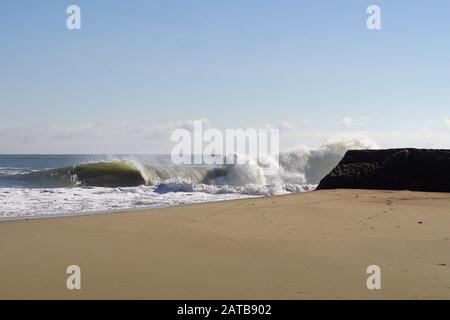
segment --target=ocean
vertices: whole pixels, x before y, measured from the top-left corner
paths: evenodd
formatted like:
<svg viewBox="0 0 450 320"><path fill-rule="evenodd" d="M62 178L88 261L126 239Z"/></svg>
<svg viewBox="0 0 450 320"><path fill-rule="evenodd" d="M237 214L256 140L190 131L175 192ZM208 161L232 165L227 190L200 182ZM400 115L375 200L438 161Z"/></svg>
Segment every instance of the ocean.
<svg viewBox="0 0 450 320"><path fill-rule="evenodd" d="M277 174L266 177L258 164L250 162L242 165L201 166L173 165L168 155L0 155L0 219L16 219L68 215L76 215L170 206L185 204L265 196L314 190L319 181L339 162L345 152L341 147L329 147L316 150L304 150L282 153L279 160L280 168Z"/></svg>

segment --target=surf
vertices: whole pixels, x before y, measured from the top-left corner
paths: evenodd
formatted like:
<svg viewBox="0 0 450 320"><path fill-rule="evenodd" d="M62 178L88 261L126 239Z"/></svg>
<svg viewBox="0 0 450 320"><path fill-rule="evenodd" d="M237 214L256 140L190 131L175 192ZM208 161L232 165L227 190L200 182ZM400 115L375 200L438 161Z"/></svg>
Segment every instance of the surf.
<svg viewBox="0 0 450 320"><path fill-rule="evenodd" d="M315 149L304 148L291 151L281 152L278 158L279 170L268 176L265 168L256 159L248 158L245 164L216 165L173 165L168 155L50 155L34 156L18 155L0 156L0 219L32 217L51 215L80 214L156 207L274 195L315 190L317 184L342 158L348 149L371 149L372 146L364 141L350 140L327 144Z"/></svg>
<svg viewBox="0 0 450 320"><path fill-rule="evenodd" d="M239 155L235 157L246 157L242 164L236 164L212 166L174 165L166 163L157 165L143 164L137 159L132 157L128 159L115 159L111 156L109 160L74 164L66 167L40 170L26 170L18 171L12 168L3 168L0 174L1 185L15 187L50 188L69 187L107 187L111 188L124 187L134 187L144 185L153 186L172 180L180 179L196 185L240 186L257 185L263 187L270 187L273 191L277 188L287 191L296 190L302 190L301 185L317 185L322 178L333 169L349 149L370 149L365 141L355 140L350 140L326 144L317 149L302 149L280 153L276 160L279 161L278 170L270 175L266 174L265 168L256 159Z"/></svg>
<svg viewBox="0 0 450 320"><path fill-rule="evenodd" d="M214 176L214 171L209 172L206 168L192 167L194 168L171 166L143 166L133 161L114 161L110 162L101 162L81 164L68 167L38 171L34 172L3 177L4 180L9 180L11 186L16 185L22 187L47 188L76 187L107 187L111 188L124 187L133 187L143 185L153 185L165 180L173 178L184 178L189 179L195 183L200 183L207 177Z"/></svg>

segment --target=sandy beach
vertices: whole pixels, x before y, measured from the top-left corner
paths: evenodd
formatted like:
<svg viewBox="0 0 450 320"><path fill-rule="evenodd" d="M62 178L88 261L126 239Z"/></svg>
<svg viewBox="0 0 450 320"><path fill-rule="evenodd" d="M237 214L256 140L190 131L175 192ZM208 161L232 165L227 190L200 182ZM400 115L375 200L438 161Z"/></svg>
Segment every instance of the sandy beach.
<svg viewBox="0 0 450 320"><path fill-rule="evenodd" d="M0 222L0 299L6 299L212 299L450 299L450 194L398 191L348 190L328 190L279 196L199 204L131 212L83 216ZM366 286L366 267L374 264L381 267L382 290L368 290ZM80 265L82 290L67 290L66 285L66 268L70 265Z"/></svg>

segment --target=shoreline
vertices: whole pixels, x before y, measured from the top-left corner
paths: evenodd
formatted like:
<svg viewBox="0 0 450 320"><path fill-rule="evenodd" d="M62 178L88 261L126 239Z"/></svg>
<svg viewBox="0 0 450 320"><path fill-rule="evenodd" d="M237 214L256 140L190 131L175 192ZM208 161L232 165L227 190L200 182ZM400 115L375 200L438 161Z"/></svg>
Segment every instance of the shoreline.
<svg viewBox="0 0 450 320"><path fill-rule="evenodd" d="M129 211L117 214L99 214L42 219L18 220L0 222L0 299L281 299L450 299L450 233L446 226L450 225L450 194L402 191L336 189L275 196L221 201ZM366 268L372 264L379 265L382 271L382 290L368 290ZM66 285L66 268L70 265L79 265L81 269L81 290L67 290Z"/></svg>
<svg viewBox="0 0 450 320"><path fill-rule="evenodd" d="M61 218L72 217L93 216L107 214L135 213L157 209L170 208L175 207L216 203L238 201L247 199L264 198L270 198L287 196L296 194L300 194L321 191L319 190L308 190L310 191L294 192L282 194L270 195L251 196L233 199L223 199L200 202L196 202L173 205L163 205L150 207L130 208L126 208L114 210L109 210L87 211L79 213L60 213L40 215L24 217L18 216L16 217L0 218L0 222L21 221L44 219ZM330 190L348 190L371 191L394 192L412 192L425 193L446 194L450 194L446 192L428 192L405 190L386 190L364 189L327 189Z"/></svg>
<svg viewBox="0 0 450 320"><path fill-rule="evenodd" d="M87 211L79 213L61 213L40 215L24 217L18 216L16 217L0 218L0 223L5 222L14 221L47 219L58 218L72 217L93 216L106 214L106 215L110 214L131 213L146 211L157 209L169 208L183 206L196 205L212 203L233 201L237 201L247 199L282 196L289 195L287 194L279 194L281 195L263 196L249 196L241 198L231 199L223 199L200 202L194 202L181 204L171 205L163 205L150 207L130 208L126 208L114 210L109 210ZM303 192L311 192L315 190L305 191Z"/></svg>

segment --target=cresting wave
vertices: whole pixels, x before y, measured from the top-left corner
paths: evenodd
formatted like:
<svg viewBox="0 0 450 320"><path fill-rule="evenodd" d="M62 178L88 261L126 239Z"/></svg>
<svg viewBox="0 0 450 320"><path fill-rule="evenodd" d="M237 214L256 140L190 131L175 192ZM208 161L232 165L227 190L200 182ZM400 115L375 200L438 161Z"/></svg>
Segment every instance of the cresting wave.
<svg viewBox="0 0 450 320"><path fill-rule="evenodd" d="M227 165L215 167L175 166L169 165L145 166L134 160L120 160L116 161L87 163L62 168L30 172L25 171L20 174L5 174L2 179L10 182L10 186L32 188L103 187L108 188L146 186L157 186L155 192L183 191L188 192L231 193L235 192L247 194L276 194L286 192L295 192L312 190L319 182L340 160L348 149L357 149L370 148L374 145L371 141L357 140L345 140L339 142L327 144L318 149L312 150L306 149L281 153L279 159L279 169L277 174L271 175L265 175L263 169L257 161L251 160L243 164Z"/></svg>
<svg viewBox="0 0 450 320"><path fill-rule="evenodd" d="M200 167L160 166L143 166L133 160L122 161L102 162L82 164L68 167L30 172L22 172L19 174L4 174L2 179L10 182L10 186L15 186L35 188L87 187L107 187L111 188L122 187L131 187L143 185L156 185L164 181L172 179L184 179L196 184L206 182L209 178L222 173L219 168L211 169Z"/></svg>
<svg viewBox="0 0 450 320"><path fill-rule="evenodd" d="M13 175L3 178L12 181L17 185L25 187L44 188L77 187L108 187L112 188L121 187L131 187L143 185L153 185L165 180L173 178L181 178L188 179L195 183L200 183L208 173L208 169L202 168L174 167L168 166L143 166L138 163L129 160L125 161L102 162L82 164L63 168L44 170L23 174Z"/></svg>
<svg viewBox="0 0 450 320"><path fill-rule="evenodd" d="M151 157L98 155L52 156L0 156L0 219L16 219L48 216L75 215L97 212L137 209L226 200L314 190L320 179L328 173L338 162L348 149L370 149L374 145L363 140L345 140L347 141L327 144L320 148L312 150L304 149L280 154L279 161L280 166L277 174L265 176L263 169L254 161L250 161L243 165L234 165L211 167L172 166L164 156Z"/></svg>

